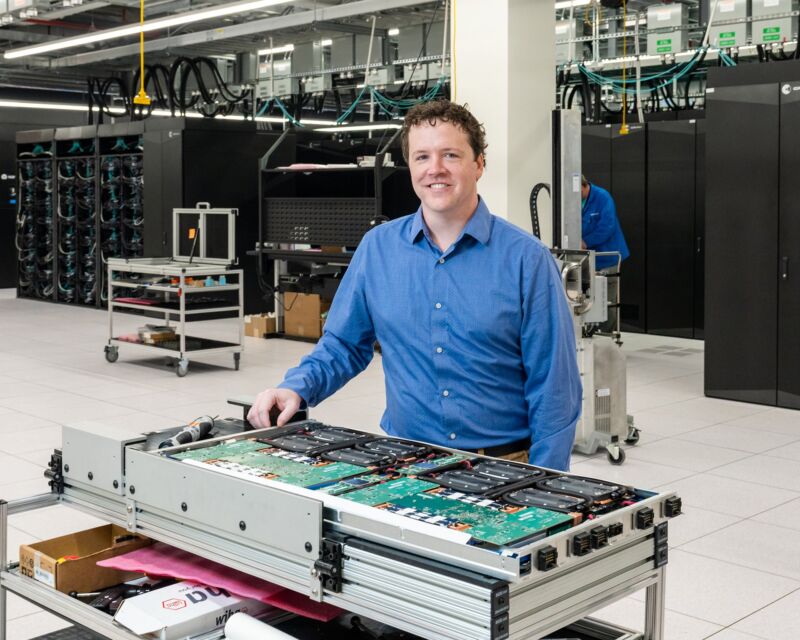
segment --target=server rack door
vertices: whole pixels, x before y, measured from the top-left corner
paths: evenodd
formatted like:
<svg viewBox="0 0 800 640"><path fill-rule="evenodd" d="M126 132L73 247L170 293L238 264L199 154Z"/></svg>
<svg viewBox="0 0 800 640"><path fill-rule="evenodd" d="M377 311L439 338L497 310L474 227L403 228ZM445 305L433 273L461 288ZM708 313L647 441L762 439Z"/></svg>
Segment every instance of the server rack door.
<svg viewBox="0 0 800 640"><path fill-rule="evenodd" d="M646 174L646 129L641 125L631 125L628 135L620 135L618 126L612 127L612 187L611 194L615 201L618 217L630 251L630 257L622 264L620 288L621 298L621 326L624 331L642 332L646 331Z"/></svg>
<svg viewBox="0 0 800 640"><path fill-rule="evenodd" d="M611 135L612 129L611 125L589 125L582 127L582 172L589 181L607 190L612 193L611 154Z"/></svg>
<svg viewBox="0 0 800 640"><path fill-rule="evenodd" d="M778 84L714 88L707 96L706 145L706 266L705 338L705 393L709 396L775 405L777 390L777 318L779 134Z"/></svg>
<svg viewBox="0 0 800 640"><path fill-rule="evenodd" d="M0 170L3 174L0 178L0 288L12 288L16 286L17 280L17 250L15 244L17 206L15 161L16 157L16 146L14 140L1 140L0 145Z"/></svg>
<svg viewBox="0 0 800 640"><path fill-rule="evenodd" d="M800 133L800 82L781 84L780 101L780 197L778 269L778 342L777 405L790 408L800 408L800 179L800 146L796 142Z"/></svg>
<svg viewBox="0 0 800 640"><path fill-rule="evenodd" d="M694 313L693 328L694 326L693 337L697 339L704 339L704 306L705 284L705 176L705 155L706 123L704 119L696 120L695 153L695 218L694 247L694 298L693 309Z"/></svg>
<svg viewBox="0 0 800 640"><path fill-rule="evenodd" d="M647 210L646 291L647 329L649 333L689 338L694 334L694 313L693 306L694 290L695 209L695 121L648 122L647 159Z"/></svg>

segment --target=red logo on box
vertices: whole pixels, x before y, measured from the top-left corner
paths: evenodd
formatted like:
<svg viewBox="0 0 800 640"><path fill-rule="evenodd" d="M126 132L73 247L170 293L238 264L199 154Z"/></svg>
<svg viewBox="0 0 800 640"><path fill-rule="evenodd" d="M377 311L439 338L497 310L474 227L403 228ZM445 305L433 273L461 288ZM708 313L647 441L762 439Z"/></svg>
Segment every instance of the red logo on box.
<svg viewBox="0 0 800 640"><path fill-rule="evenodd" d="M173 598L162 602L162 607L166 609L172 610L176 610L184 608L188 605L184 599Z"/></svg>

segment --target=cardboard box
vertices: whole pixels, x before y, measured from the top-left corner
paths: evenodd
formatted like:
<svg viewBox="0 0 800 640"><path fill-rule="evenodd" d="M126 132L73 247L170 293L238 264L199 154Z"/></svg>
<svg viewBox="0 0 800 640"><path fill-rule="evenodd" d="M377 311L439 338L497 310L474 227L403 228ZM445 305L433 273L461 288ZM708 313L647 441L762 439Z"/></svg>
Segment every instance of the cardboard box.
<svg viewBox="0 0 800 640"><path fill-rule="evenodd" d="M276 320L273 314L257 314L244 317L244 332L246 336L262 338L267 334L271 334L276 332Z"/></svg>
<svg viewBox="0 0 800 640"><path fill-rule="evenodd" d="M153 542L148 538L131 533L119 526L109 524L95 528L28 545L20 545L20 573L50 586L63 593L72 591L89 592L104 589L142 576L138 573L98 567L97 562L147 546ZM69 556L78 558L58 561Z"/></svg>
<svg viewBox="0 0 800 640"><path fill-rule="evenodd" d="M284 304L286 308L284 318L284 330L287 335L312 338L319 338L322 334L322 314L328 311L331 303L323 301L318 294L306 294L286 293L284 297Z"/></svg>
<svg viewBox="0 0 800 640"><path fill-rule="evenodd" d="M181 582L124 600L114 616L115 621L140 636L161 640L169 640L207 633L224 626L229 617L241 611L253 616L258 616L275 608L258 600L241 598L231 595L223 589L186 582Z"/></svg>

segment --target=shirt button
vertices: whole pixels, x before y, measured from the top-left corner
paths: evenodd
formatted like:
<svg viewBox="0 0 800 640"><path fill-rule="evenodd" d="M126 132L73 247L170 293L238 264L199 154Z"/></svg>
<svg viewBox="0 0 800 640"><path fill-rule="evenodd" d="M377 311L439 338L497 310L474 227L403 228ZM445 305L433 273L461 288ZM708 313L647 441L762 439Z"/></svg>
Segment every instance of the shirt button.
<svg viewBox="0 0 800 640"><path fill-rule="evenodd" d="M445 258L441 258L438 260L439 264L444 264L445 262Z"/></svg>
<svg viewBox="0 0 800 640"><path fill-rule="evenodd" d="M451 440L455 440L456 439L456 435L455 433L451 433L450 432L449 437Z"/></svg>
<svg viewBox="0 0 800 640"><path fill-rule="evenodd" d="M442 394L444 397L448 397L450 392L448 391L450 390L444 390L442 393Z"/></svg>
<svg viewBox="0 0 800 640"><path fill-rule="evenodd" d="M435 304L435 308L437 309L441 309L442 308L442 304L438 302Z"/></svg>
<svg viewBox="0 0 800 640"><path fill-rule="evenodd" d="M436 353L441 354L443 352L443 348L441 347L437 347L436 349Z"/></svg>

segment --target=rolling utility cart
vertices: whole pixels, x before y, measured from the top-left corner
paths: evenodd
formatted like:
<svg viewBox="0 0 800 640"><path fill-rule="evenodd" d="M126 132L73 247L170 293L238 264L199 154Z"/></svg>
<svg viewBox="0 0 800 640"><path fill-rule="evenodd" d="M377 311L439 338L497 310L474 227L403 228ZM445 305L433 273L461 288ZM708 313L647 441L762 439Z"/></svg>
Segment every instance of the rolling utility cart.
<svg viewBox="0 0 800 640"><path fill-rule="evenodd" d="M238 371L243 347L243 270L232 268L236 209L213 209L206 203L199 203L195 209L174 209L173 214L173 256L168 258L108 259L107 292L108 296L109 337L105 350L105 358L112 363L119 359L119 344L155 352L177 360L176 374L181 378L188 373L189 357L226 353L233 354L234 368ZM238 318L237 340L229 341L187 335L187 324L193 321ZM132 335L115 334L114 313L133 314L158 320L161 324L147 324Z"/></svg>
<svg viewBox="0 0 800 640"><path fill-rule="evenodd" d="M113 622L110 616L23 574L6 556L8 515L58 503L91 513L107 522L274 583L316 601L428 640L534 640L560 638L587 640L664 640L663 621L669 521L681 513L681 500L672 491L654 492L421 443L380 436L306 420L273 429L252 430L242 419L216 419L211 439L161 448L181 427L143 433L138 428L90 423L63 427L62 448L54 452L46 474L51 480L52 493L10 502L0 501L0 640L4 640L5 595L9 591L113 640L133 640L137 637ZM626 630L586 618L605 606L640 590L645 590L644 632ZM376 474L372 463L393 464L392 473ZM321 633L299 638L343 638ZM221 630L202 638L221 638Z"/></svg>

